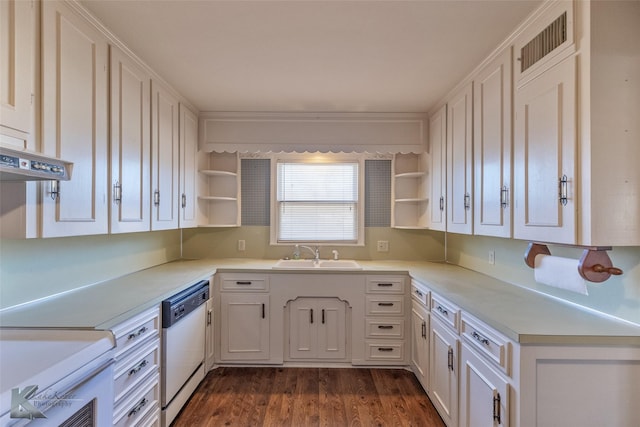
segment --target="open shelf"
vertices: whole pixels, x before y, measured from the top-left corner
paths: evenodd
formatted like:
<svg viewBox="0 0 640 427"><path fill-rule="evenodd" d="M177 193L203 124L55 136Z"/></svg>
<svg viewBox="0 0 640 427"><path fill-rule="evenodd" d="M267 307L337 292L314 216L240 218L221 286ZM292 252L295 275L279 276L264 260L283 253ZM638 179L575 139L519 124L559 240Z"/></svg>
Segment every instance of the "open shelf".
<svg viewBox="0 0 640 427"><path fill-rule="evenodd" d="M399 153L394 156L393 170L392 227L405 229L420 228L427 228L429 224L428 207L429 202L428 161L426 153L413 153L403 154Z"/></svg>
<svg viewBox="0 0 640 427"><path fill-rule="evenodd" d="M201 210L205 212L205 221L198 225L205 227L236 227L240 225L240 162L238 153L219 153L214 152L206 154L206 164L198 171L206 179L206 184L198 197Z"/></svg>

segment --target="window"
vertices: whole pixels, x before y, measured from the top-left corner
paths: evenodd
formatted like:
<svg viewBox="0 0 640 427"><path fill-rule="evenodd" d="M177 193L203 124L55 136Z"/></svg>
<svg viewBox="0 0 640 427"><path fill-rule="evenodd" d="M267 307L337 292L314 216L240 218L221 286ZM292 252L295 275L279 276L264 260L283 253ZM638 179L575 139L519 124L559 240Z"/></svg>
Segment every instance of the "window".
<svg viewBox="0 0 640 427"><path fill-rule="evenodd" d="M363 244L363 215L359 196L362 192L360 188L361 182L360 176L362 168L359 160L337 160L322 155L322 160L280 159L276 161L274 213L275 217L275 226L272 230L272 243L320 243Z"/></svg>

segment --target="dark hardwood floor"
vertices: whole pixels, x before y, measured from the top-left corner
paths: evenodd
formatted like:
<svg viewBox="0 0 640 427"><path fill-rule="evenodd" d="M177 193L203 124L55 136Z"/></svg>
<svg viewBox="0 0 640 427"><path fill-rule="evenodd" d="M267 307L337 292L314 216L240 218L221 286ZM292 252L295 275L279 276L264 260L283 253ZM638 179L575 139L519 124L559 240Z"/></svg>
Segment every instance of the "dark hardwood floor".
<svg viewBox="0 0 640 427"><path fill-rule="evenodd" d="M288 426L292 427L315 426L339 427L344 426L414 426L437 427L445 426L432 404L411 372L397 369L285 368L224 367L211 371L200 385L174 422L173 427L192 426Z"/></svg>

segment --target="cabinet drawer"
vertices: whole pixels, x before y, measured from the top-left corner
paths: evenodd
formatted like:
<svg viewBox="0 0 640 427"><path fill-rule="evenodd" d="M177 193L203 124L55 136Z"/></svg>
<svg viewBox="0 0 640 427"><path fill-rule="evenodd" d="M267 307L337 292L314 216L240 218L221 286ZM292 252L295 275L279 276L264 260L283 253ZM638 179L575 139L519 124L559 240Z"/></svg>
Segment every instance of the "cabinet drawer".
<svg viewBox="0 0 640 427"><path fill-rule="evenodd" d="M221 291L230 290L235 292L240 291L265 291L269 290L269 280L268 276L251 274L221 274L219 280Z"/></svg>
<svg viewBox="0 0 640 427"><path fill-rule="evenodd" d="M505 373L510 375L510 361L511 357L510 350L510 341L505 337L485 324L463 313L461 325L462 334L468 344L473 348L493 362Z"/></svg>
<svg viewBox="0 0 640 427"><path fill-rule="evenodd" d="M404 294L404 285L405 281L404 277L392 276L369 276L367 278L366 293L379 293Z"/></svg>
<svg viewBox="0 0 640 427"><path fill-rule="evenodd" d="M404 338L404 320L400 318L381 318L376 317L372 318L366 318L366 338L395 338L400 339Z"/></svg>
<svg viewBox="0 0 640 427"><path fill-rule="evenodd" d="M149 414L157 410L159 406L159 374L155 374L146 381L140 388L135 390L131 395L127 396L123 402L117 406L114 412L114 426L121 427L127 427L137 425L139 421L146 417Z"/></svg>
<svg viewBox="0 0 640 427"><path fill-rule="evenodd" d="M366 297L366 315L404 315L404 297L400 296L384 295L386 296L368 295Z"/></svg>
<svg viewBox="0 0 640 427"><path fill-rule="evenodd" d="M432 293L431 298L431 310L432 314L457 331L459 331L460 308L449 302L435 293Z"/></svg>
<svg viewBox="0 0 640 427"><path fill-rule="evenodd" d="M412 299L416 300L424 306L428 308L430 307L431 292L427 289L422 286L417 282L412 280L411 283L411 295Z"/></svg>
<svg viewBox="0 0 640 427"><path fill-rule="evenodd" d="M139 349L137 348L120 361L116 363L114 371L114 393L116 404L129 392L144 380L152 372L158 372L160 355L159 348L159 340L155 339L144 345Z"/></svg>
<svg viewBox="0 0 640 427"><path fill-rule="evenodd" d="M159 308L154 308L132 318L113 328L113 332L116 338L116 349L115 357L118 361L128 350L152 337L159 337L159 329L160 325Z"/></svg>
<svg viewBox="0 0 640 427"><path fill-rule="evenodd" d="M149 413L139 424L140 427L161 427L161 415L160 408L158 408L153 412Z"/></svg>
<svg viewBox="0 0 640 427"><path fill-rule="evenodd" d="M367 360L393 361L397 361L399 362L404 360L404 342L400 341L366 341L367 350L366 355Z"/></svg>

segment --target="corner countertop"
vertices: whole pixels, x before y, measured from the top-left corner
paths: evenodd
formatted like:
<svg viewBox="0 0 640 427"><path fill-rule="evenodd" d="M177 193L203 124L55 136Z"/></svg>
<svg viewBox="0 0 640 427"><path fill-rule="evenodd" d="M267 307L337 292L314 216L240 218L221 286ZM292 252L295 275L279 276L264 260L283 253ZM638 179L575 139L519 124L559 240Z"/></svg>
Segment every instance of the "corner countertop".
<svg viewBox="0 0 640 427"><path fill-rule="evenodd" d="M279 270L271 269L278 260L250 259L204 259L200 260L181 260L150 268L115 279L0 312L0 327L29 327L109 329L132 316L160 303L164 299L200 280L205 279L218 272L248 272L279 274L407 274L461 308L520 344L640 345L640 326L583 310L577 307L461 267L447 264L418 261L357 261L364 269L343 271Z"/></svg>

